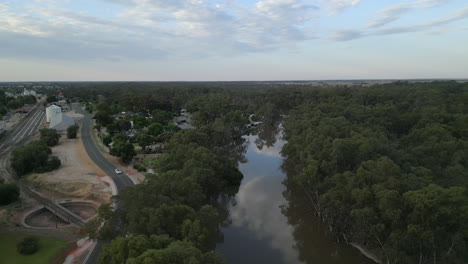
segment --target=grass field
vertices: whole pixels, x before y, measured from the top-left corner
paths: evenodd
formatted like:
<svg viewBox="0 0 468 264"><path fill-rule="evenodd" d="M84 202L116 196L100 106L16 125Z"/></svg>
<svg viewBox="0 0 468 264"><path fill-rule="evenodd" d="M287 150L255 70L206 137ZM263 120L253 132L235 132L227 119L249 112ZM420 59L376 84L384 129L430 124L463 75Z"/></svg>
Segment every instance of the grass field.
<svg viewBox="0 0 468 264"><path fill-rule="evenodd" d="M18 253L17 254L16 245L25 235L8 235L0 234L0 262L3 263L28 264L48 264L50 259L56 255L62 249L67 245L67 242L59 240L53 238L41 237L39 239L39 250L34 254L26 256L23 256Z"/></svg>

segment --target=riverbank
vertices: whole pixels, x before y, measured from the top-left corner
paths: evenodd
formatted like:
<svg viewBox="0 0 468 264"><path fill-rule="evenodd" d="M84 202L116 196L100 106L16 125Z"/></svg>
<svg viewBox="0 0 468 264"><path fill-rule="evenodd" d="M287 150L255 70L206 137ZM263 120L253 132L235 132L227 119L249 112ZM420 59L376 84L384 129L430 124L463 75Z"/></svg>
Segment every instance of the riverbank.
<svg viewBox="0 0 468 264"><path fill-rule="evenodd" d="M350 245L358 250L365 256L376 263L380 264L381 262L373 253L359 245L360 244L352 243L352 242L348 244Z"/></svg>
<svg viewBox="0 0 468 264"><path fill-rule="evenodd" d="M229 208L230 219L231 225L222 229L224 240L223 244L218 244L217 248L226 258L229 264L254 264L258 263L281 264L375 264L352 246L344 243L336 243L332 236L327 232L327 228L310 210L303 202L299 192L293 191L291 186L286 185L287 174L282 168L284 160L280 153L285 142L281 137L281 131L275 130L276 136L266 138L261 135L271 135L268 132L247 136L248 144L245 154L246 163L239 163L239 168L244 177L234 202ZM273 144L265 144L265 140L269 140ZM239 254L239 252L248 252L248 254Z"/></svg>

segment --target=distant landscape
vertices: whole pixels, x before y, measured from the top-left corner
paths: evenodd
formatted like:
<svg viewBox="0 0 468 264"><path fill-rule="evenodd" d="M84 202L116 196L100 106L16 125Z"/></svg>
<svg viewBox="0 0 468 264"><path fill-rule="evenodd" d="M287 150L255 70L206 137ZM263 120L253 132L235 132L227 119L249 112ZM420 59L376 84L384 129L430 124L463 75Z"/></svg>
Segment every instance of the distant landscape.
<svg viewBox="0 0 468 264"><path fill-rule="evenodd" d="M32 234L71 242L73 246L58 249L55 260L97 263L138 263L150 259L159 263L184 263L189 259L202 263L236 263L236 246L231 244L231 239L241 239L258 247L257 253L243 258L242 263L255 263L254 259L282 263L311 263L318 260L328 263L463 263L468 257L467 160L468 82L462 81L361 81L357 84L329 82L98 82L2 83L3 132L2 141L2 205L3 229L9 234ZM264 190L249 186L256 181L270 179L264 183L273 201L244 202L244 195L254 198ZM277 243L281 258L268 259L275 249L260 249L267 245L268 237L276 238L280 229L288 230ZM250 213L239 218L242 211L260 210L259 205L269 209L275 220ZM265 242L248 241L265 232ZM259 221L270 230L248 227ZM320 251L311 255L305 252L319 244ZM259 164L272 161L273 171ZM231 230L246 232L242 237L234 236ZM337 251L335 258L327 258L328 251ZM269 161L269 155L281 158Z"/></svg>
<svg viewBox="0 0 468 264"><path fill-rule="evenodd" d="M0 263L35 264L439 264L468 264L468 71L468 0L115 0L1 0L0 5Z"/></svg>

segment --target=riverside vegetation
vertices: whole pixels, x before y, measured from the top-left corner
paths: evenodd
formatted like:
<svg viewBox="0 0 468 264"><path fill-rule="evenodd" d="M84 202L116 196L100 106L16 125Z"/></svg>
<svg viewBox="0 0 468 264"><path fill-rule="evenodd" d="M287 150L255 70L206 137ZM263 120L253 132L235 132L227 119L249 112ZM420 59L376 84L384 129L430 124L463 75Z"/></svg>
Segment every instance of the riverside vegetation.
<svg viewBox="0 0 468 264"><path fill-rule="evenodd" d="M286 144L282 152L287 158L285 166L293 172L289 182L301 187L310 204L324 222L328 223L338 239L358 243L373 252L385 263L467 263L468 259L468 109L468 90L466 85L453 83L413 84L405 83L396 83L373 88L320 90L311 94L308 101L291 111L285 125Z"/></svg>
<svg viewBox="0 0 468 264"><path fill-rule="evenodd" d="M223 239L218 227L229 219L222 202L235 194L242 177L236 167L236 162L242 159L244 126L249 122L247 117L252 113L263 121L265 126L276 126L280 115L286 116L283 125L287 142L281 153L286 157L284 168L288 171L287 188L284 194L289 203L283 210L288 217L288 206L297 206L289 192L298 192L307 199L307 205L326 223L337 240L358 244L386 263L466 263L468 259L468 169L468 104L468 84L453 82L415 83L396 82L372 87L318 88L307 85L294 86L278 83L168 83L71 84L66 93L96 104L104 99L112 112L128 111L152 113L156 110L175 112L184 107L192 113L196 129L188 131L172 131L164 128L169 123L152 126L158 136L164 131L170 132L161 140L167 143L167 149L162 157L153 162L158 175L148 175L146 182L123 191L119 198L123 208L113 213L108 210L101 210L99 218L107 223L95 237L113 239L100 256L99 263L222 263L222 258L213 251L216 242ZM125 122L116 123L107 115L97 114L96 119L115 125L116 133L129 125ZM152 123L139 118L134 120L143 129ZM125 146L128 139L120 136L117 140ZM290 222L294 226L308 225L302 221ZM296 241L299 250L304 245L297 236ZM155 115L164 120L165 112Z"/></svg>

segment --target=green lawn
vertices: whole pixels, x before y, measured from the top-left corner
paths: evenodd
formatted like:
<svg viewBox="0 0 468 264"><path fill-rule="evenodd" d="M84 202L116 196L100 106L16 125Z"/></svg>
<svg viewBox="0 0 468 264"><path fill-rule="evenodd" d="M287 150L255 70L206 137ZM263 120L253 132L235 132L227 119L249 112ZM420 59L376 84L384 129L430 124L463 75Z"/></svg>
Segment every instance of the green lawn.
<svg viewBox="0 0 468 264"><path fill-rule="evenodd" d="M39 250L34 254L26 256L23 256L18 253L17 254L16 245L25 235L16 235L18 236L0 234L0 263L30 264L48 264L50 259L56 255L62 249L67 245L67 242L59 240L53 238L43 237L39 237Z"/></svg>

